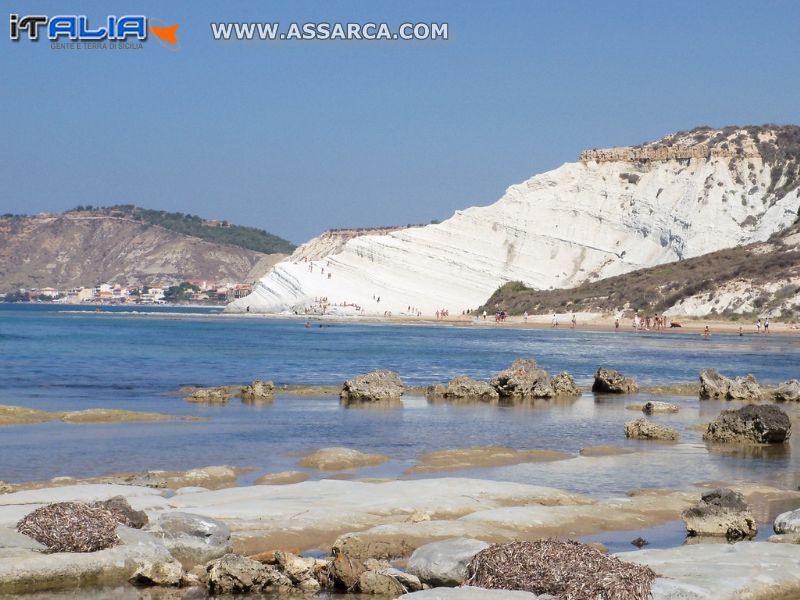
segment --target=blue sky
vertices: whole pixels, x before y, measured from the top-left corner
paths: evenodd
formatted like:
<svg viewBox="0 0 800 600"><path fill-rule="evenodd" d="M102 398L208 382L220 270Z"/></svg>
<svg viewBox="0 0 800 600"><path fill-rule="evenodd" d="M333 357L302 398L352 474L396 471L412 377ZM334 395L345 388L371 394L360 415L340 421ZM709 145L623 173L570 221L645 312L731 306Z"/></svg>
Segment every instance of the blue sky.
<svg viewBox="0 0 800 600"><path fill-rule="evenodd" d="M328 228L426 222L449 217L455 209L494 202L508 186L575 158L583 148L637 143L700 125L799 123L800 77L800 3L792 1L750 2L595 2L503 0L482 3L438 0L159 2L49 2L6 2L0 60L4 81L0 87L3 139L0 149L0 212L29 213L63 210L82 204L131 203L262 227L298 243ZM179 25L180 50L171 51L150 40L141 51L51 50L47 41L12 43L8 38L8 12L55 15L76 11L101 21L108 14L140 13ZM450 40L443 42L215 42L210 35L210 21L295 21L449 22Z"/></svg>

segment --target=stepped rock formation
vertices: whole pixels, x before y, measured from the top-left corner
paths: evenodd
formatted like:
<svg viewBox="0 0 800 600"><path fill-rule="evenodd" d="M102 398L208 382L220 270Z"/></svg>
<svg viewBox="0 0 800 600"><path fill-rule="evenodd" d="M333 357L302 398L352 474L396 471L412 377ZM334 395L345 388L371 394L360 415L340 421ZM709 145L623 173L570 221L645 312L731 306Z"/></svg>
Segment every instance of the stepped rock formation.
<svg viewBox="0 0 800 600"><path fill-rule="evenodd" d="M420 311L428 315L443 307L453 314L481 305L500 285L518 280L535 289L565 288L651 266L709 253L720 249L763 240L794 223L800 203L798 194L800 127L763 127L713 129L701 128L637 147L586 151L580 159L513 186L493 205L463 209L442 223L398 230L381 235L358 235L324 256L297 257L278 263L266 277L262 278L251 296L232 303L227 310L276 313L289 311L349 314L399 314Z"/></svg>

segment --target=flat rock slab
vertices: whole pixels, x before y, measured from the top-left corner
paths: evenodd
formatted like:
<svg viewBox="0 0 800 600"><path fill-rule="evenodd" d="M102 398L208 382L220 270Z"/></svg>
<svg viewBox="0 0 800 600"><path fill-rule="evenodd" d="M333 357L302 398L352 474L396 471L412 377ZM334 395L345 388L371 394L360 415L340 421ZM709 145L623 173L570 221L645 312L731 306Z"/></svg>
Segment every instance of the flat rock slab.
<svg viewBox="0 0 800 600"><path fill-rule="evenodd" d="M732 545L722 544L707 544L687 545L665 550L644 550L621 553L614 555L622 560L650 566L659 576L653 584L653 600L737 600L745 598L778 598L800 593L800 546L765 542L740 542Z"/></svg>
<svg viewBox="0 0 800 600"><path fill-rule="evenodd" d="M97 552L87 553L65 553L43 554L35 550L17 549L0 549L0 595L75 587L91 587L126 583L142 562L172 562L172 556L161 542L147 533L120 527L119 532L125 544Z"/></svg>
<svg viewBox="0 0 800 600"><path fill-rule="evenodd" d="M554 596L544 595L538 595L524 591L492 590L474 587L462 587L460 588L436 588L403 595L402 598L406 598L410 600L555 600Z"/></svg>

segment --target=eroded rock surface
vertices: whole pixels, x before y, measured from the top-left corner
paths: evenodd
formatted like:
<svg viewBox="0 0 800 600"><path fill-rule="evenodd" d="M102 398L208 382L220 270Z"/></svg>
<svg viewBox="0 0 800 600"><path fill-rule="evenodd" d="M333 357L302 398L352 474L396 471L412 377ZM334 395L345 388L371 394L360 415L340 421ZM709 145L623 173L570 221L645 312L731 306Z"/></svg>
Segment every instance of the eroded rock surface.
<svg viewBox="0 0 800 600"><path fill-rule="evenodd" d="M776 406L772 405L748 405L739 409L724 410L713 422L709 423L703 437L705 441L713 443L734 444L780 444L788 441L791 435L791 420L785 412Z"/></svg>
<svg viewBox="0 0 800 600"><path fill-rule="evenodd" d="M612 369L601 367L596 371L592 391L596 393L627 394L635 393L639 390L638 385L632 378L628 378L618 371Z"/></svg>
<svg viewBox="0 0 800 600"><path fill-rule="evenodd" d="M355 404L399 401L404 391L403 385L398 373L387 370L377 370L372 372L360 375L346 381L340 393L340 400L342 404L347 405Z"/></svg>
<svg viewBox="0 0 800 600"><path fill-rule="evenodd" d="M757 529L755 521L742 495L728 488L718 488L702 494L700 501L686 510L681 515L686 525L688 536L699 536L724 537L729 540L750 539L756 535Z"/></svg>
<svg viewBox="0 0 800 600"><path fill-rule="evenodd" d="M627 438L643 440L656 440L671 441L676 440L680 437L677 431L669 427L658 425L644 418L642 418L632 421L626 422L624 426L625 434Z"/></svg>

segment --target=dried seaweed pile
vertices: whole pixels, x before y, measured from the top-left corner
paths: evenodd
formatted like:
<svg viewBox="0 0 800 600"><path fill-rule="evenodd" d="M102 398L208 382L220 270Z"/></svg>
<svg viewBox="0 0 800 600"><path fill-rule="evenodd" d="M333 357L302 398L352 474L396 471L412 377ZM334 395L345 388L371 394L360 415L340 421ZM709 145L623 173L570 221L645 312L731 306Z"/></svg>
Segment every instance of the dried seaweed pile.
<svg viewBox="0 0 800 600"><path fill-rule="evenodd" d="M48 505L35 510L18 522L17 531L34 539L46 546L49 552L93 552L117 545L121 542L115 531L118 524L117 517L110 511L103 507L76 502L62 502Z"/></svg>
<svg viewBox="0 0 800 600"><path fill-rule="evenodd" d="M494 545L478 553L468 565L466 585L492 589L522 590L538 594L552 594L562 600L645 600L650 597L651 584L656 575L649 567L628 563L604 554L592 547L577 542L552 540L538 540Z"/></svg>

